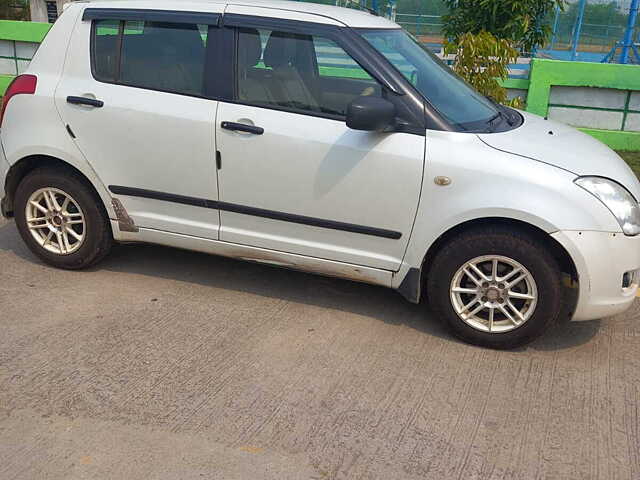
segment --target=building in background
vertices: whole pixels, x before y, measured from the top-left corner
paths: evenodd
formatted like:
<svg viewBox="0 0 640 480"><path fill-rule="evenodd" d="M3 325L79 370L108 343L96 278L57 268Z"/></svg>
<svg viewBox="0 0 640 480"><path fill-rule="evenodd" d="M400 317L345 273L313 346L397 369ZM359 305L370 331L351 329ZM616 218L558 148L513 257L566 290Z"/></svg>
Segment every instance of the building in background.
<svg viewBox="0 0 640 480"><path fill-rule="evenodd" d="M31 20L37 22L42 22L53 23L62 12L63 5L70 2L72 0L30 0L30 6Z"/></svg>
<svg viewBox="0 0 640 480"><path fill-rule="evenodd" d="M619 10L624 13L628 13L630 9L632 0L617 0L616 3Z"/></svg>

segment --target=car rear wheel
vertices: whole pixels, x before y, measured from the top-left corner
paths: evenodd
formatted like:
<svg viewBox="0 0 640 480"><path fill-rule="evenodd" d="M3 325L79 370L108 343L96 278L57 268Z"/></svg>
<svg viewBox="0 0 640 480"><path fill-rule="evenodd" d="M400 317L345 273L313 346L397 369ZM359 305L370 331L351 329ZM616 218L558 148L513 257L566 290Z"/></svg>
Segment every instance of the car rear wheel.
<svg viewBox="0 0 640 480"><path fill-rule="evenodd" d="M18 186L15 199L15 218L18 229L23 239L32 252L46 262L56 267L68 269L78 269L85 268L101 260L110 250L112 243L112 235L108 218L100 200L85 180L70 170L43 168L35 170L26 176Z"/></svg>
<svg viewBox="0 0 640 480"><path fill-rule="evenodd" d="M431 266L427 279L427 293L431 306L447 324L454 334L467 342L492 348L513 348L528 343L544 333L559 317L562 305L562 274L554 257L532 237L521 231L512 230L506 227L491 227L467 232L454 239L438 252Z"/></svg>

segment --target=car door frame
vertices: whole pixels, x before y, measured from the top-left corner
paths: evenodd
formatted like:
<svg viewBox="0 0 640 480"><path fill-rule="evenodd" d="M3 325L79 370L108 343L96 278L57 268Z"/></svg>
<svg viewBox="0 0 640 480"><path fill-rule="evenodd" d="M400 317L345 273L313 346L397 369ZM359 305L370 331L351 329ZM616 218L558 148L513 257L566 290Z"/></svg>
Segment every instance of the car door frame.
<svg viewBox="0 0 640 480"><path fill-rule="evenodd" d="M91 79L96 82L135 89L172 94L215 102L219 101L216 92L222 36L221 20L224 12L197 12L178 10L162 10L134 8L97 8L89 6L82 11L81 21L87 21L91 23L89 30L89 49L88 56ZM122 25L127 21L158 21L163 22L207 25L207 42L205 49L202 79L202 94L198 95L126 83L117 78L112 81L100 77L95 71L96 59L95 47L96 23L101 20L113 20L119 22L118 43L120 50L122 43ZM217 216L217 225L215 238L207 234L207 238L219 239L220 215L217 206L217 198L210 200L213 195L206 198L187 197L170 192L141 189L134 185L108 185L107 187L111 194L168 202L173 204L199 207L215 210L212 214ZM217 194L217 186L216 149L210 151L210 160L215 172L214 186ZM213 145L215 145L215 111L210 121L210 126ZM196 232L179 232L192 235ZM121 64L121 52L117 57Z"/></svg>
<svg viewBox="0 0 640 480"><path fill-rule="evenodd" d="M306 21L231 13L225 13L222 20L224 52L220 60L223 74L218 78L220 87L216 92L221 102L322 118L345 122L346 116L313 112L275 105L253 104L238 98L237 81L238 29L243 28L254 28L322 36L333 41L349 55L378 83L389 92L388 99L393 102L404 121L398 125L394 132L411 134L426 138L426 129L450 130L448 123L435 111L426 111L427 106L424 99L402 75L358 33L349 27ZM223 212L227 211L264 218L351 232L362 233L391 239L408 238L403 252L398 258L400 263L390 270L393 271L399 268L409 246L415 218L406 230L401 232L339 222L300 215L243 206L225 202L222 196L219 204L221 215L221 241L224 228L223 221ZM416 206L420 203L418 194ZM218 117L217 123L224 119Z"/></svg>

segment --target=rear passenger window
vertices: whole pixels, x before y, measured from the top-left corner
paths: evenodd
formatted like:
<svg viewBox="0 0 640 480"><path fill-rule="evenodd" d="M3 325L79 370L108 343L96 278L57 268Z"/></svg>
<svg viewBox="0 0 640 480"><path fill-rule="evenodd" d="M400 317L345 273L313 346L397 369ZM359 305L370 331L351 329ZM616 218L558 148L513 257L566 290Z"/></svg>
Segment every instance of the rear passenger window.
<svg viewBox="0 0 640 480"><path fill-rule="evenodd" d="M315 114L343 117L350 102L359 96L382 96L381 86L338 44L326 37L306 34L248 28L239 28L237 58L238 100L245 103Z"/></svg>
<svg viewBox="0 0 640 480"><path fill-rule="evenodd" d="M110 82L115 81L116 73L116 65L118 53L119 37L119 21L104 20L96 23L94 31L94 70L96 78Z"/></svg>
<svg viewBox="0 0 640 480"><path fill-rule="evenodd" d="M203 82L207 33L207 25L144 21L119 21L101 20L94 22L93 37L93 68L96 79L101 81L162 91L199 96L203 94Z"/></svg>

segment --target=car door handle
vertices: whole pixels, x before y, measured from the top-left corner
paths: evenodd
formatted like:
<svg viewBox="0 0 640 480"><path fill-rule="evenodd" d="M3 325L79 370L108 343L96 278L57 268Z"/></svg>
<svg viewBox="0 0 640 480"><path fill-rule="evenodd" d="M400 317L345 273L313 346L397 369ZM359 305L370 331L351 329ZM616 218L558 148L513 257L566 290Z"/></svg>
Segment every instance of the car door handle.
<svg viewBox="0 0 640 480"><path fill-rule="evenodd" d="M95 99L86 97L74 96L68 96L66 100L71 104L82 105L86 105L98 108L104 107L104 102L100 100Z"/></svg>
<svg viewBox="0 0 640 480"><path fill-rule="evenodd" d="M221 124L221 128L233 131L237 131L255 134L257 135L261 135L264 133L264 129L256 126L239 123L233 122L223 121Z"/></svg>

